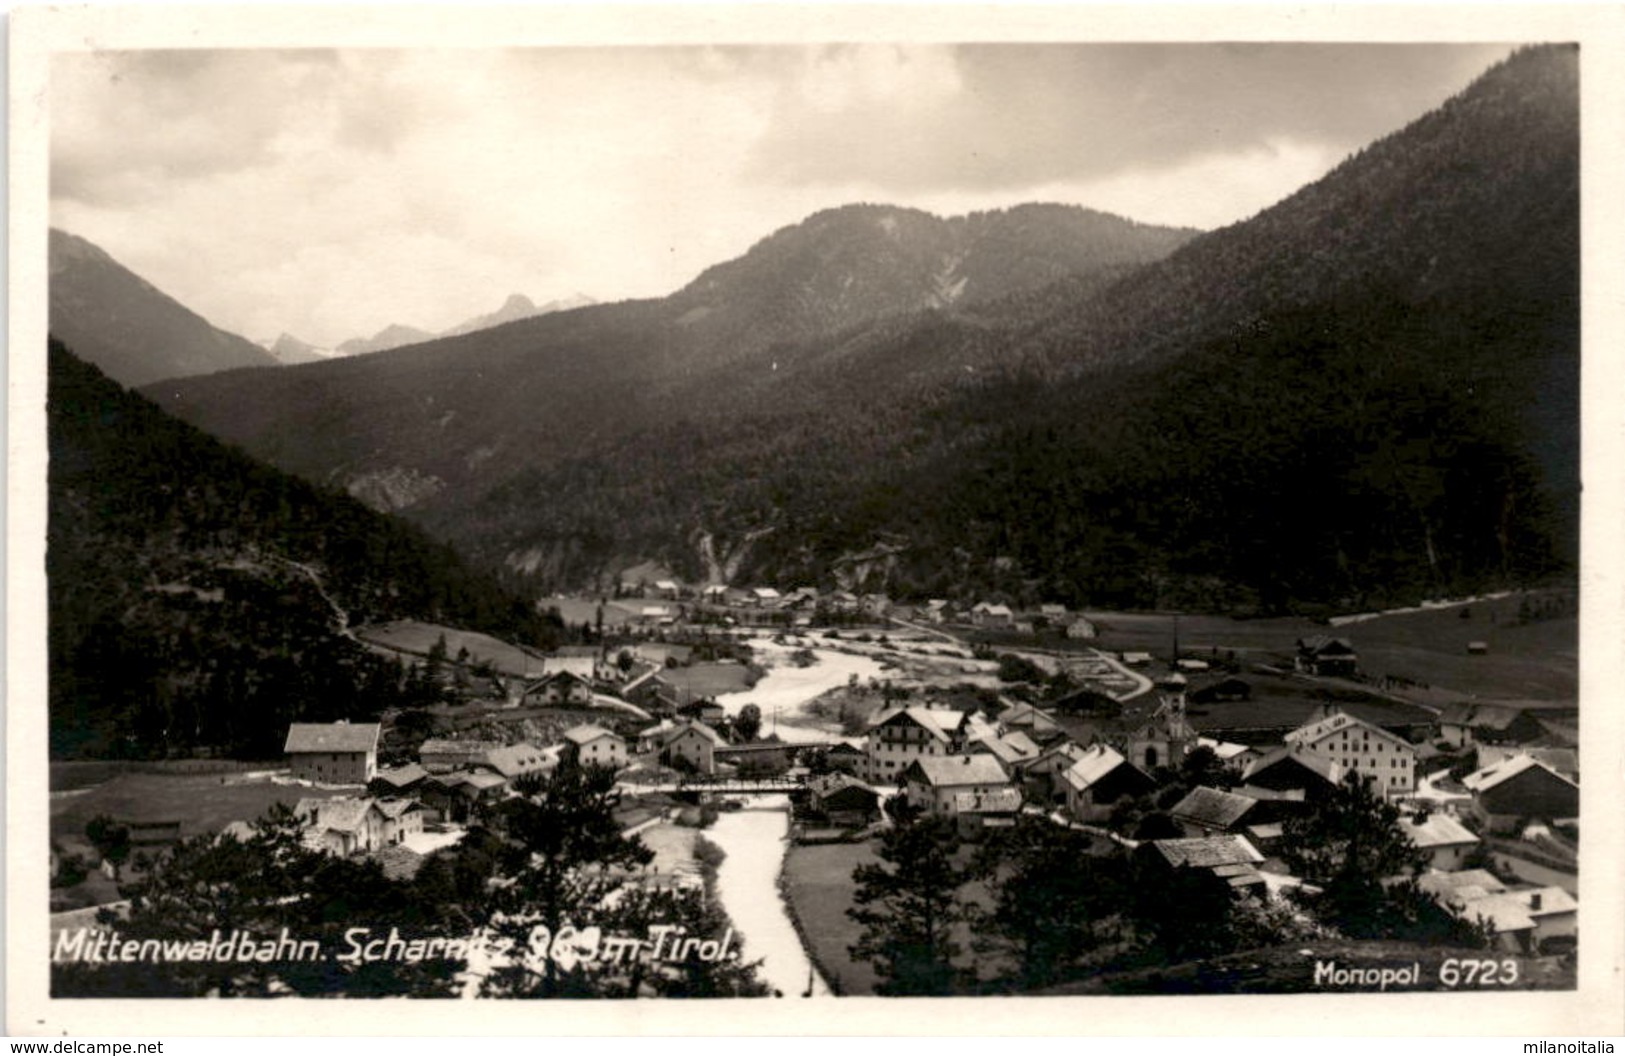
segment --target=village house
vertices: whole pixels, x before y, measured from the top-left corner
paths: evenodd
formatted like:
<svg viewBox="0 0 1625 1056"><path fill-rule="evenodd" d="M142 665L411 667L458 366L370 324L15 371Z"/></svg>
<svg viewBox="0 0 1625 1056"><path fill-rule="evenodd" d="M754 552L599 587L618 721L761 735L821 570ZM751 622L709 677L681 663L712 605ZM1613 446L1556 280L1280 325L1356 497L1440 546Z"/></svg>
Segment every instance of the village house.
<svg viewBox="0 0 1625 1056"><path fill-rule="evenodd" d="M846 828L861 828L879 819L881 796L879 792L846 774L833 773L811 779L807 785L809 809L831 825Z"/></svg>
<svg viewBox="0 0 1625 1056"><path fill-rule="evenodd" d="M294 723L290 725L284 746L294 778L326 784L367 785L377 772L377 748L381 729L378 723Z"/></svg>
<svg viewBox="0 0 1625 1056"><path fill-rule="evenodd" d="M1318 635L1297 640L1296 670L1322 677L1352 677L1357 673L1358 657L1349 639L1322 635Z"/></svg>
<svg viewBox="0 0 1625 1056"><path fill-rule="evenodd" d="M1345 772L1354 772L1381 797L1389 799L1408 795L1415 790L1415 748L1407 741L1383 729L1333 707L1321 710L1323 716L1286 734L1284 739L1286 744L1317 753L1338 763Z"/></svg>
<svg viewBox="0 0 1625 1056"><path fill-rule="evenodd" d="M1253 685L1244 679L1234 675L1226 675L1216 678L1210 678L1195 685L1188 691L1188 699L1191 703L1203 705L1246 701L1251 699Z"/></svg>
<svg viewBox="0 0 1625 1056"><path fill-rule="evenodd" d="M1227 884L1234 894L1263 894L1267 889L1267 883L1257 867L1266 860L1244 835L1230 834L1202 837L1156 840L1142 843L1135 853L1144 859L1171 871L1183 868L1207 870Z"/></svg>
<svg viewBox="0 0 1625 1056"><path fill-rule="evenodd" d="M759 587L750 589L747 604L758 608L769 609L776 608L782 600L782 594L774 588L768 587Z"/></svg>
<svg viewBox="0 0 1625 1056"><path fill-rule="evenodd" d="M1234 832L1251 822L1258 821L1257 810L1260 801L1244 795L1204 786L1193 789L1168 812L1170 816L1186 837L1204 837Z"/></svg>
<svg viewBox="0 0 1625 1056"><path fill-rule="evenodd" d="M1028 796L1043 799L1065 796L1061 781L1063 773L1085 755L1086 750L1074 742L1064 739L1052 743L1041 751L1037 759L1028 764L1022 772L1024 789Z"/></svg>
<svg viewBox="0 0 1625 1056"><path fill-rule="evenodd" d="M970 612L971 622L977 626L987 628L1008 628L1014 623L1014 614L1008 605L991 603L983 601L973 606Z"/></svg>
<svg viewBox="0 0 1625 1056"><path fill-rule="evenodd" d="M1090 822L1105 819L1116 802L1125 797L1132 798L1152 792L1156 787L1156 781L1109 745L1097 744L1089 747L1078 760L1061 775L1062 789L1068 811L1076 820Z"/></svg>
<svg viewBox="0 0 1625 1056"><path fill-rule="evenodd" d="M693 719L685 719L677 722L666 721L639 733L639 744L643 751L656 753L660 763L683 771L707 775L716 774L716 749L725 745L722 739L711 727Z"/></svg>
<svg viewBox="0 0 1625 1056"><path fill-rule="evenodd" d="M486 769L500 776L510 784L517 778L550 773L557 768L560 754L556 748L548 749L539 748L526 742L520 742L512 745L491 748L473 763L473 767Z"/></svg>
<svg viewBox="0 0 1625 1056"><path fill-rule="evenodd" d="M386 817L376 801L369 797L351 797L324 799L307 797L299 800L294 809L295 816L304 828L304 843L310 848L341 857L373 851L385 846Z"/></svg>
<svg viewBox="0 0 1625 1056"><path fill-rule="evenodd" d="M590 706L593 701L593 689L591 679L592 663L590 659L586 661L587 675L572 669L561 669L545 674L525 687L523 701L526 706L552 706L581 707Z"/></svg>
<svg viewBox="0 0 1625 1056"><path fill-rule="evenodd" d="M1400 817L1399 828L1409 842L1428 856L1427 866L1442 873L1461 869L1466 857L1482 842L1476 835L1451 816L1442 812L1425 810Z"/></svg>
<svg viewBox="0 0 1625 1056"><path fill-rule="evenodd" d="M1256 799L1282 800L1315 803L1330 795L1341 781L1344 770L1340 764L1299 744L1276 746L1250 762L1243 769L1243 786L1237 791Z"/></svg>
<svg viewBox="0 0 1625 1056"><path fill-rule="evenodd" d="M1202 736L1197 738L1196 747L1211 750L1220 763L1235 768L1239 771L1259 755L1248 745L1228 742L1208 737Z"/></svg>
<svg viewBox="0 0 1625 1056"><path fill-rule="evenodd" d="M1075 640L1091 640L1098 637L1099 631L1096 623L1081 615L1077 615L1066 621L1064 625L1067 638Z"/></svg>
<svg viewBox="0 0 1625 1056"><path fill-rule="evenodd" d="M887 710L875 717L868 731L866 746L867 763L864 778L874 784L894 784L912 762L918 759L948 756L962 747L968 714L952 710L917 707L901 707Z"/></svg>
<svg viewBox="0 0 1625 1056"><path fill-rule="evenodd" d="M713 698L703 697L696 699L691 699L675 708L675 715L687 718L714 728L722 723L727 718L725 708Z"/></svg>
<svg viewBox="0 0 1625 1056"><path fill-rule="evenodd" d="M508 791L507 781L497 774L486 771L457 770L451 772L432 774L422 785L419 795L420 801L442 819L457 822L464 822L484 808L504 798Z"/></svg>
<svg viewBox="0 0 1625 1056"><path fill-rule="evenodd" d="M1488 871L1475 869L1456 872L1429 872L1418 878L1417 884L1449 912L1466 922L1487 922L1493 934L1496 948L1509 952L1534 953L1544 939L1576 936L1577 900L1558 886L1538 886L1510 889Z"/></svg>
<svg viewBox="0 0 1625 1056"><path fill-rule="evenodd" d="M614 733L594 724L584 724L564 732L563 758L579 766L603 766L619 769L627 764L627 752L624 740Z"/></svg>
<svg viewBox="0 0 1625 1056"><path fill-rule="evenodd" d="M831 745L825 752L825 760L830 769L854 776L864 773L867 763L867 756L861 741L857 745L848 740L843 739Z"/></svg>
<svg viewBox="0 0 1625 1056"><path fill-rule="evenodd" d="M1576 818L1579 813L1579 786L1529 755L1523 754L1481 769L1463 778L1462 784L1473 796L1470 812L1489 832L1498 834L1515 833L1526 823L1533 820L1549 821Z"/></svg>
<svg viewBox="0 0 1625 1056"><path fill-rule="evenodd" d="M384 846L401 844L410 836L423 833L428 810L424 805L414 799L398 798L382 798L374 800L384 819L381 834Z"/></svg>
<svg viewBox="0 0 1625 1056"><path fill-rule="evenodd" d="M1550 742L1549 721L1573 715L1573 709L1563 708L1537 707L1516 702L1458 703L1446 707L1437 720L1439 740L1449 746L1459 748L1474 745L1523 745L1546 744Z"/></svg>
<svg viewBox="0 0 1625 1056"><path fill-rule="evenodd" d="M423 742L419 749L419 763L430 775L441 774L469 767L486 756L489 751L500 746L493 742L481 740L466 740L443 738L432 738Z"/></svg>
<svg viewBox="0 0 1625 1056"><path fill-rule="evenodd" d="M987 755L958 755L943 757L921 757L913 759L902 777L908 804L933 816L952 817L957 813L960 793L987 794L1012 787L1005 771L994 757Z"/></svg>
<svg viewBox="0 0 1625 1056"><path fill-rule="evenodd" d="M1477 764L1479 769L1487 768L1522 755L1526 755L1545 765L1563 777L1575 783L1579 782L1578 753L1573 747L1534 747L1480 744L1477 749Z"/></svg>
<svg viewBox="0 0 1625 1056"><path fill-rule="evenodd" d="M1052 716L1043 710L1031 704L1020 702L1011 704L998 714L999 727L1012 731L1020 731L1040 747L1064 738L1065 732Z"/></svg>
<svg viewBox="0 0 1625 1056"><path fill-rule="evenodd" d="M941 624L947 621L952 614L949 602L945 599L929 599L920 613L921 618L933 624Z"/></svg>
<svg viewBox="0 0 1625 1056"><path fill-rule="evenodd" d="M1006 772L1015 775L1021 774L1026 766L1036 762L1041 753L1039 746L1021 730L985 727L971 736L965 750L972 754L989 753L999 760Z"/></svg>
<svg viewBox="0 0 1625 1056"><path fill-rule="evenodd" d="M1007 787L990 792L960 792L955 795L953 812L959 834L963 839L976 840L990 830L1012 828L1022 808L1022 795L1017 787Z"/></svg>

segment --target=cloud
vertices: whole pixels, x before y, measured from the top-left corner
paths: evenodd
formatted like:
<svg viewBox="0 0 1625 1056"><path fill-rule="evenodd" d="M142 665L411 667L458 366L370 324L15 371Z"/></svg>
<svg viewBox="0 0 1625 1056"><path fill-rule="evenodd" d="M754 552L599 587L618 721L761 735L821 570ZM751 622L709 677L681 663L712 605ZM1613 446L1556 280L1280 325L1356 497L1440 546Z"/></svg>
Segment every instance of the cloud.
<svg viewBox="0 0 1625 1056"><path fill-rule="evenodd" d="M845 92L780 91L770 132L753 148L750 176L768 182L862 182L897 193L971 187L1020 189L1060 180L1097 180L1128 169L1183 168L1197 159L1254 152L1287 138L1347 150L1396 127L1447 97L1508 49L1491 45L1106 45L975 45L940 51L920 75L877 78L844 73ZM803 85L819 83L817 67L802 73Z"/></svg>
<svg viewBox="0 0 1625 1056"><path fill-rule="evenodd" d="M242 50L76 53L54 59L51 76L52 222L86 237L217 325L260 339L285 331L328 345L398 322L436 330L493 309L512 291L543 300L581 290L600 299L664 295L810 212L855 200L890 201L949 214L1044 199L1087 205L1151 222L1219 226L1270 205L1373 137L1394 130L1461 87L1505 49L1383 46L866 46L595 47L309 51Z"/></svg>

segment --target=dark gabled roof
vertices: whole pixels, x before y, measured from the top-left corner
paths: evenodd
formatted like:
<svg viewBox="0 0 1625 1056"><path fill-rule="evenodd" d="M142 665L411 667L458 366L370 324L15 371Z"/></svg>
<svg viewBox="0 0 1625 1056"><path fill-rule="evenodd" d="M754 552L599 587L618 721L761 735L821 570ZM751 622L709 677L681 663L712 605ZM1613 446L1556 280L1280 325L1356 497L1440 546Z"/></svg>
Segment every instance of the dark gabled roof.
<svg viewBox="0 0 1625 1056"><path fill-rule="evenodd" d="M1226 866L1252 866L1263 862L1265 858L1245 837L1234 834L1218 836L1160 840L1150 841L1150 845L1169 865L1211 868Z"/></svg>
<svg viewBox="0 0 1625 1056"><path fill-rule="evenodd" d="M317 752L340 753L369 752L375 750L380 736L380 725L375 723L292 723L289 728L283 752L291 754Z"/></svg>
<svg viewBox="0 0 1625 1056"><path fill-rule="evenodd" d="M1226 829L1234 825L1258 802L1250 797L1204 786L1192 790L1177 804L1171 809L1170 814L1176 821L1186 821L1203 826Z"/></svg>
<svg viewBox="0 0 1625 1056"><path fill-rule="evenodd" d="M382 781L397 788L401 788L419 781L429 776L427 771L417 763L409 763L399 767L387 769L381 769L375 774L374 781Z"/></svg>
<svg viewBox="0 0 1625 1056"><path fill-rule="evenodd" d="M1300 650L1316 656L1335 656L1354 655L1355 651L1351 641L1346 638L1323 635L1316 635L1300 639L1298 643Z"/></svg>
<svg viewBox="0 0 1625 1056"><path fill-rule="evenodd" d="M432 738L423 742L419 749L420 759L424 754L447 753L473 756L482 754L499 746L494 742L479 740L465 740L442 738Z"/></svg>
<svg viewBox="0 0 1625 1056"><path fill-rule="evenodd" d="M1297 764L1330 784L1336 785L1342 776L1342 768L1335 761L1312 750L1292 745L1281 745L1253 760L1244 770L1243 779L1248 781L1257 774L1287 760Z"/></svg>

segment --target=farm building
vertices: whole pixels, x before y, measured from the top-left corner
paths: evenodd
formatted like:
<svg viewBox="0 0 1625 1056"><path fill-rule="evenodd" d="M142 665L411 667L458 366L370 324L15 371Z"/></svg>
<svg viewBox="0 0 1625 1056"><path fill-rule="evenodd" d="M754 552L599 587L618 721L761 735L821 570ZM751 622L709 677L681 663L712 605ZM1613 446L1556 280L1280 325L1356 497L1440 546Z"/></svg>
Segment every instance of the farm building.
<svg viewBox="0 0 1625 1056"><path fill-rule="evenodd" d="M399 767L380 769L368 786L368 791L377 796L406 796L414 794L428 777L428 771L418 763L410 763Z"/></svg>
<svg viewBox="0 0 1625 1056"><path fill-rule="evenodd" d="M1274 748L1250 762L1244 770L1242 793L1260 799L1293 800L1315 802L1330 794L1341 780L1345 769L1340 764L1299 744L1291 744Z"/></svg>
<svg viewBox="0 0 1625 1056"><path fill-rule="evenodd" d="M432 738L423 742L419 749L419 761L422 768L430 774L439 774L469 767L484 759L488 752L501 746L491 741Z"/></svg>
<svg viewBox="0 0 1625 1056"><path fill-rule="evenodd" d="M516 744L488 749L482 757L474 761L473 766L490 770L510 782L517 778L531 775L548 773L557 768L559 754L556 749L540 749L524 741Z"/></svg>
<svg viewBox="0 0 1625 1056"><path fill-rule="evenodd" d="M879 817L881 796L879 792L847 775L836 773L815 778L808 782L809 805L812 811L821 815L833 826L860 827L871 823Z"/></svg>
<svg viewBox="0 0 1625 1056"><path fill-rule="evenodd" d="M1200 785L1193 789L1178 803L1170 809L1170 817L1187 837L1212 836L1236 831L1251 821L1258 821L1255 809L1260 801L1247 796Z"/></svg>
<svg viewBox="0 0 1625 1056"><path fill-rule="evenodd" d="M1079 821L1097 821L1107 816L1112 806L1121 798L1138 796L1155 790L1156 782L1152 777L1131 763L1119 752L1107 745L1097 744L1085 750L1082 756L1060 775L1061 790L1070 814Z"/></svg>
<svg viewBox="0 0 1625 1056"><path fill-rule="evenodd" d="M338 723L294 723L290 725L284 748L295 778L323 783L366 785L376 774L380 726L376 723L358 724Z"/></svg>
<svg viewBox="0 0 1625 1056"><path fill-rule="evenodd" d="M1534 819L1551 820L1575 818L1579 813L1579 786L1528 755L1521 755L1481 769L1463 779L1462 784L1473 795L1472 812L1493 834L1514 832L1523 821Z"/></svg>
<svg viewBox="0 0 1625 1056"><path fill-rule="evenodd" d="M1295 661L1298 670L1323 677L1351 677L1356 673L1358 666L1358 656L1350 640L1345 638L1318 635L1297 640L1298 651Z"/></svg>
<svg viewBox="0 0 1625 1056"><path fill-rule="evenodd" d="M566 658L567 662L585 667L585 673L573 668L563 668L545 674L525 687L523 701L526 706L590 706L593 700L592 677L593 661L589 658Z"/></svg>
<svg viewBox="0 0 1625 1056"><path fill-rule="evenodd" d="M1264 857L1244 836L1231 834L1202 837L1155 840L1141 844L1135 853L1142 858L1171 872L1184 868L1207 870L1227 884L1234 893L1263 893L1267 884L1256 867L1265 861Z"/></svg>

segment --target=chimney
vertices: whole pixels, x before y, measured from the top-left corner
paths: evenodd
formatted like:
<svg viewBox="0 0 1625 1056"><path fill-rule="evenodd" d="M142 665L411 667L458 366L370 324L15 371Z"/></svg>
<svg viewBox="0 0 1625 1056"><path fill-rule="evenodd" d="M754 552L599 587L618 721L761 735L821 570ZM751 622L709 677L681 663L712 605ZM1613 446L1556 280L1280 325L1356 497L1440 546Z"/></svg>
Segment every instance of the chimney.
<svg viewBox="0 0 1625 1056"><path fill-rule="evenodd" d="M1540 891L1531 893L1529 907L1531 911L1539 911L1542 907L1542 895Z"/></svg>
<svg viewBox="0 0 1625 1056"><path fill-rule="evenodd" d="M1430 816L1430 811L1426 809L1422 809L1417 812L1414 819L1414 824L1420 826L1426 823Z"/></svg>

